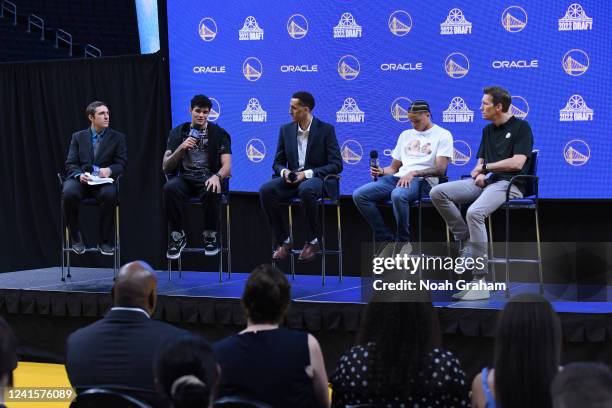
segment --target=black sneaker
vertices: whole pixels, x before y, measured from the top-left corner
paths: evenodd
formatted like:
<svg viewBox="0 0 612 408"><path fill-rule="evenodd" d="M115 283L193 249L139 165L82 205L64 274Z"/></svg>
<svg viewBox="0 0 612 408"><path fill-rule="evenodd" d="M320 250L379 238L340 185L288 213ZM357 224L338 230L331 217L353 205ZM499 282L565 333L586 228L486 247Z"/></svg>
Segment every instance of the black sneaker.
<svg viewBox="0 0 612 408"><path fill-rule="evenodd" d="M208 256L214 256L218 254L220 250L217 239L216 240L216 235L212 236L204 236L204 247L205 255Z"/></svg>
<svg viewBox="0 0 612 408"><path fill-rule="evenodd" d="M110 256L114 255L114 247L111 245L107 243L103 243L98 246L99 252L103 255Z"/></svg>
<svg viewBox="0 0 612 408"><path fill-rule="evenodd" d="M168 242L167 259L178 259L180 256L183 249L186 245L186 238L184 232L172 231L169 238Z"/></svg>
<svg viewBox="0 0 612 408"><path fill-rule="evenodd" d="M72 235L71 236L71 249L77 254L84 254L85 252L85 246L80 232L77 233Z"/></svg>

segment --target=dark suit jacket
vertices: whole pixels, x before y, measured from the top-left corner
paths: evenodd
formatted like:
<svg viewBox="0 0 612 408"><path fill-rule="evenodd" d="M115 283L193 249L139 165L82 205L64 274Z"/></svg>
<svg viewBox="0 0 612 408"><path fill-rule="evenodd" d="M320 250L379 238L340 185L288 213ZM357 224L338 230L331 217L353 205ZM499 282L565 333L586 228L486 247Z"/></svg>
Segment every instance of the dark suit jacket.
<svg viewBox="0 0 612 408"><path fill-rule="evenodd" d="M151 319L139 311L111 310L104 318L71 334L67 341L66 368L71 384L78 392L93 387L109 388L118 390L131 389L128 394L147 401L154 406L167 406L167 402L155 392L153 369L155 355L160 346L169 339L188 334L188 332L165 323Z"/></svg>
<svg viewBox="0 0 612 408"><path fill-rule="evenodd" d="M313 118L308 138L304 169L312 169L314 177L323 178L329 174L339 174L342 170L343 166L340 151L333 126L316 118ZM280 173L283 168L287 168L293 171L299 168L298 160L297 139L297 134L298 124L294 122L281 126L279 137L273 168L276 176L280 176Z"/></svg>
<svg viewBox="0 0 612 408"><path fill-rule="evenodd" d="M71 139L70 146L66 162L66 167L67 177L72 178L81 173L87 172L87 167L95 165L101 168L105 167L109 167L112 172L111 177L116 178L125 171L127 160L127 151L125 135L109 128L108 127L102 140L95 158L91 137L91 132L89 128L73 134Z"/></svg>

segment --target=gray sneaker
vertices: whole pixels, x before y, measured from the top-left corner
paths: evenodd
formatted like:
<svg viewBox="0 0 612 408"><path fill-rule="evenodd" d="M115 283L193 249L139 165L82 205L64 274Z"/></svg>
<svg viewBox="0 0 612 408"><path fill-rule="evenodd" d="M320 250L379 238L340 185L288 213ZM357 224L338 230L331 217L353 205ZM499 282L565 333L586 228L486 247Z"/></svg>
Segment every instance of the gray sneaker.
<svg viewBox="0 0 612 408"><path fill-rule="evenodd" d="M482 288L472 288L463 290L451 296L455 299L465 301L485 300L490 298L490 290ZM485 278L474 278L470 283L470 285L474 285L480 283L485 283Z"/></svg>
<svg viewBox="0 0 612 408"><path fill-rule="evenodd" d="M168 244L167 257L169 259L177 259L181 256L181 251L185 248L186 244L186 239L184 231L178 232L180 231L172 231L168 240Z"/></svg>

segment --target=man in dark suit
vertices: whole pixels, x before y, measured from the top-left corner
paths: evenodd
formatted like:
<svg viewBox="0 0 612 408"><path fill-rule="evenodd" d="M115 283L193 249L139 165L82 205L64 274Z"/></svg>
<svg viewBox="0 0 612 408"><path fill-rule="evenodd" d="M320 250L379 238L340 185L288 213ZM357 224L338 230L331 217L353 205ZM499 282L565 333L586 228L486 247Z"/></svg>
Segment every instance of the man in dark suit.
<svg viewBox="0 0 612 408"><path fill-rule="evenodd" d="M100 223L100 233L101 241L99 245L100 252L105 255L113 255L113 213L117 200L117 191L115 183L95 185L89 185L92 175L104 178L109 177L115 179L124 172L127 160L127 152L125 135L109 128L109 110L104 102L96 101L88 105L86 113L91 123L89 128L73 134L66 162L67 177L64 183L62 195L65 214L70 233L72 247L75 252L81 254L85 252L85 247L79 225L78 214L78 204L84 197L94 197L100 205L101 210Z"/></svg>
<svg viewBox="0 0 612 408"><path fill-rule="evenodd" d="M305 212L305 221L306 241L298 260L304 262L313 260L319 248L318 238L319 233L317 200L322 197L324 186L323 179L330 174L339 174L342 170L342 161L334 127L314 117L312 111L315 105L314 97L309 92L296 92L292 97L290 103L290 115L294 121L281 127L273 168L276 177L262 185L260 189L260 198L262 207L273 230L276 248L273 254L273 260L285 259L292 247L285 221L282 215L281 203L299 195Z"/></svg>
<svg viewBox="0 0 612 408"><path fill-rule="evenodd" d="M114 307L100 320L71 334L67 341L66 368L70 382L78 392L95 387L117 390L146 401L155 406L167 406L166 402L156 393L152 368L155 355L159 347L167 340L188 334L188 332L150 318L156 306L156 292L157 280L150 266L141 260L124 265L117 276L112 292Z"/></svg>

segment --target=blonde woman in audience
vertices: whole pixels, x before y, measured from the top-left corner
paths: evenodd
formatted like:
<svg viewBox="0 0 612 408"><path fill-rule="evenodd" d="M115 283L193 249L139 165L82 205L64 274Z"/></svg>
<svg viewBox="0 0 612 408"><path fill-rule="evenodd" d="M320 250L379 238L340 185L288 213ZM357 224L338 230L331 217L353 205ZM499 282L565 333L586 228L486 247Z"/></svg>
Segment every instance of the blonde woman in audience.
<svg viewBox="0 0 612 408"><path fill-rule="evenodd" d="M248 279L242 297L242 304L247 317L247 328L240 333L222 340L214 345L215 355L222 372L219 396L239 396L251 398L278 407L298 408L303 407L329 407L328 382L323 357L319 344L313 336L305 332L280 327L290 302L290 285L283 273L269 264L265 264L254 269Z"/></svg>
<svg viewBox="0 0 612 408"><path fill-rule="evenodd" d="M497 329L493 368L483 368L482 372L475 377L472 384L472 408L552 408L550 393L551 382L559 370L561 350L561 328L559 318L549 302L538 294L523 294L514 297L507 303L501 315Z"/></svg>

